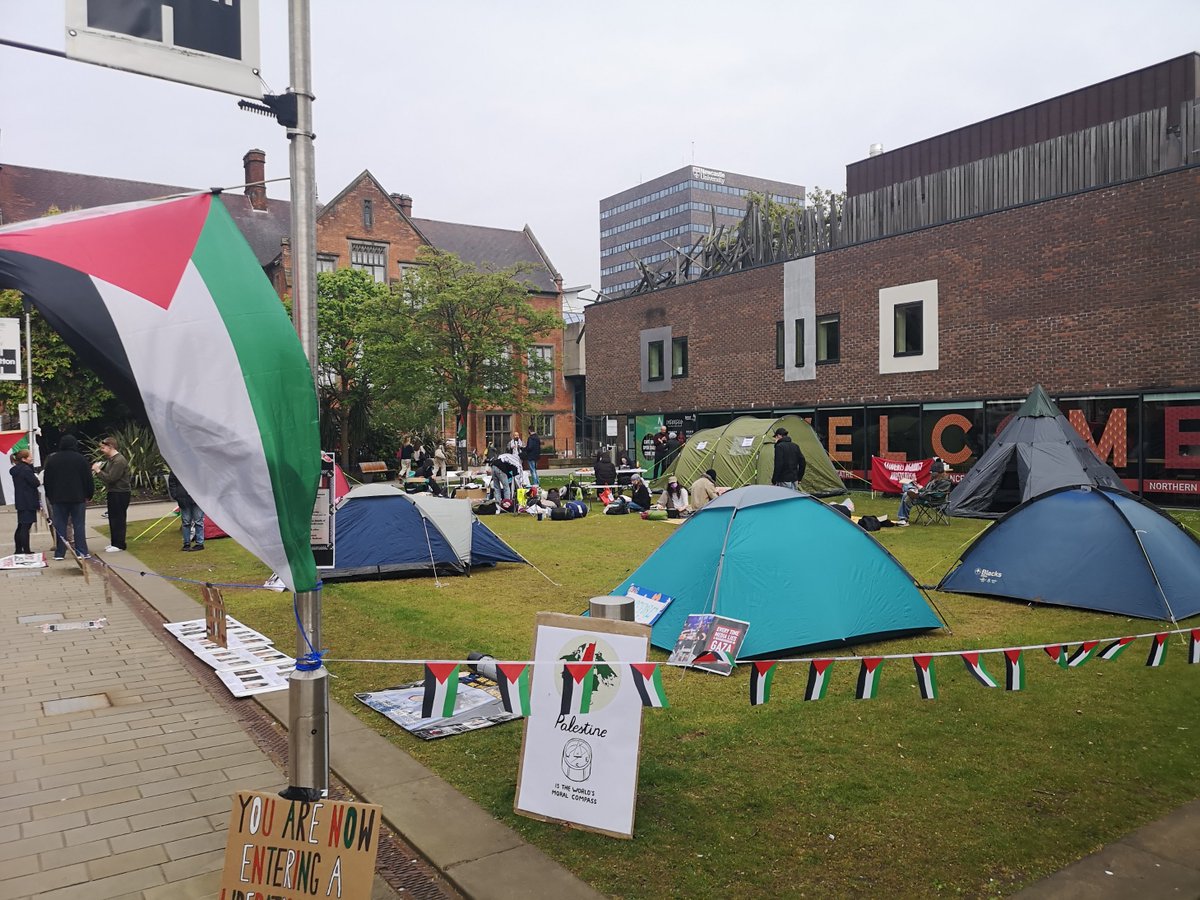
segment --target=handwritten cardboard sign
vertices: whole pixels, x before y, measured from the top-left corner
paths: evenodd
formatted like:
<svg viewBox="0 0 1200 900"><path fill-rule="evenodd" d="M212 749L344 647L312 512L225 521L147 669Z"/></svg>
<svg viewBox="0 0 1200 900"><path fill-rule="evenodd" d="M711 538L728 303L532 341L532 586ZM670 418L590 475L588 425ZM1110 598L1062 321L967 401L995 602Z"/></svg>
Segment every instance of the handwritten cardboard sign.
<svg viewBox="0 0 1200 900"><path fill-rule="evenodd" d="M269 897L333 897L342 900L368 900L372 894L382 808L371 804L325 800L314 802L290 801L273 794L240 790L233 797L219 900L264 900Z"/></svg>

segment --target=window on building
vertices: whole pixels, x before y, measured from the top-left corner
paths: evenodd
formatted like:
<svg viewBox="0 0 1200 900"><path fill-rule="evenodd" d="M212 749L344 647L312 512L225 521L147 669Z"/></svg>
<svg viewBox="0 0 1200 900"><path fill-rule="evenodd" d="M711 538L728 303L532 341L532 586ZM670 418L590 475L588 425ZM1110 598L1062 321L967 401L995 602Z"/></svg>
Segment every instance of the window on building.
<svg viewBox="0 0 1200 900"><path fill-rule="evenodd" d="M829 363L838 362L840 358L840 314L832 314L818 317L816 321L817 333L817 363Z"/></svg>
<svg viewBox="0 0 1200 900"><path fill-rule="evenodd" d="M353 241L350 244L350 264L352 268L370 273L374 280L381 283L385 282L387 277L387 244Z"/></svg>
<svg viewBox="0 0 1200 900"><path fill-rule="evenodd" d="M511 368L511 353L508 348L504 348L495 359L487 361L484 366L483 380L485 389L492 392L502 392L510 385L512 377Z"/></svg>
<svg viewBox="0 0 1200 900"><path fill-rule="evenodd" d="M794 324L795 338L795 345L794 364L797 368L805 366L805 323L804 319L796 319Z"/></svg>
<svg viewBox="0 0 1200 900"><path fill-rule="evenodd" d="M502 451L506 449L512 434L512 415L507 413L490 413L485 415L485 440L488 448L492 448Z"/></svg>
<svg viewBox="0 0 1200 900"><path fill-rule="evenodd" d="M687 376L688 372L688 341L687 337L672 338L672 349L671 372L672 378L682 378Z"/></svg>
<svg viewBox="0 0 1200 900"><path fill-rule="evenodd" d="M552 444L555 436L555 416L552 414L533 414L528 417L530 431L536 431L542 440L544 449L548 444Z"/></svg>
<svg viewBox="0 0 1200 900"><path fill-rule="evenodd" d="M332 272L336 270L337 266L337 255L330 255L322 254L317 256L317 269L318 273L323 272Z"/></svg>
<svg viewBox="0 0 1200 900"><path fill-rule="evenodd" d="M781 321L777 321L775 331L775 368L782 369L785 365L785 322Z"/></svg>
<svg viewBox="0 0 1200 900"><path fill-rule="evenodd" d="M530 394L543 397L551 396L554 392L554 347L550 345L534 345L530 352L530 364L527 371L527 385Z"/></svg>
<svg viewBox="0 0 1200 900"><path fill-rule="evenodd" d="M894 357L920 355L923 351L923 301L898 304L894 307Z"/></svg>
<svg viewBox="0 0 1200 900"><path fill-rule="evenodd" d="M651 341L647 343L648 361L648 381L653 382L664 380L664 341Z"/></svg>
<svg viewBox="0 0 1200 900"><path fill-rule="evenodd" d="M369 229L373 228L374 221L373 210L373 204L371 199L363 199L362 204L362 220L364 228Z"/></svg>

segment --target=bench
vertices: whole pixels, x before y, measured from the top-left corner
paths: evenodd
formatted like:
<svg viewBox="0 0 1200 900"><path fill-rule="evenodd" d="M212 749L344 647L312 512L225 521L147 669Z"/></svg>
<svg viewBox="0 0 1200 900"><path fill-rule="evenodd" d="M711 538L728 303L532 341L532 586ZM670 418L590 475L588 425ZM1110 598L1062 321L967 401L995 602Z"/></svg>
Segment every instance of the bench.
<svg viewBox="0 0 1200 900"><path fill-rule="evenodd" d="M385 481L388 476L388 467L386 462L382 461L368 461L359 464L359 470L366 481L366 476L375 475L382 475Z"/></svg>

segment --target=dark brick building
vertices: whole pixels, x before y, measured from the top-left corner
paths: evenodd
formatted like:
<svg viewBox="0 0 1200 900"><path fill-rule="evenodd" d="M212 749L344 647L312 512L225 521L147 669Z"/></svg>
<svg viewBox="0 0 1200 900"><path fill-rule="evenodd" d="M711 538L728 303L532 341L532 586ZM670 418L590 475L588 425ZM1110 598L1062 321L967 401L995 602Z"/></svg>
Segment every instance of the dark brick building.
<svg viewBox="0 0 1200 900"><path fill-rule="evenodd" d="M587 380L588 414L621 417L625 444L634 447L660 417L707 427L739 414L795 411L809 418L847 480L861 475L874 455L908 458L939 456L967 469L1034 384L1043 383L1082 434L1128 481L1158 503L1200 502L1200 133L1196 103L1186 101L1179 143L1152 174L1060 193L779 263L593 305L586 310L589 367Z"/></svg>

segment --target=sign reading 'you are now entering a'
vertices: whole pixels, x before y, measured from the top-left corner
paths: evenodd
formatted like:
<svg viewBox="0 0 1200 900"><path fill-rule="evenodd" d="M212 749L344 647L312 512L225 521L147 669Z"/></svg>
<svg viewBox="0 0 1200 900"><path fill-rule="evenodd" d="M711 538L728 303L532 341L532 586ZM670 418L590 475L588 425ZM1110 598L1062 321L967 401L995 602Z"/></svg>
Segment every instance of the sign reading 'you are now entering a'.
<svg viewBox="0 0 1200 900"><path fill-rule="evenodd" d="M233 800L219 900L245 900L269 897L330 897L345 900L367 900L371 896L381 820L381 807L369 804L326 800L311 803L284 799L274 794L239 790Z"/></svg>

